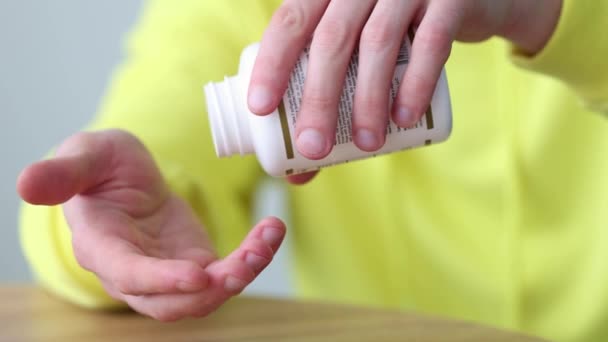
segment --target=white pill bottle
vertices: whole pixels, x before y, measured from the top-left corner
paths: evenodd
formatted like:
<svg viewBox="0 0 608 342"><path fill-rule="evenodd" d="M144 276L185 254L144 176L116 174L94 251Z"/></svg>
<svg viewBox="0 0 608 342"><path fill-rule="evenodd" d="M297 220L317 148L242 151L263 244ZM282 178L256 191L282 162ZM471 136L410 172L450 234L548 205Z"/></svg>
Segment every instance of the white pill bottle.
<svg viewBox="0 0 608 342"><path fill-rule="evenodd" d="M238 153L242 155L255 154L263 169L271 176L279 177L311 171L328 166L388 153L436 143L446 140L451 133L452 123L451 107L445 71L443 70L437 84L429 109L415 127L406 129L398 127L390 119L386 131L386 142L382 148L374 152L361 151L352 141L351 115L357 75L358 55L354 54L347 72L344 89L340 102L335 144L330 154L321 160L310 160L299 154L295 146L295 126L300 106L308 61L309 49L305 49L295 67L286 92L278 109L266 116L257 116L249 111L247 103L248 88L254 64L259 48L259 43L246 47L241 56L238 76L226 77L223 82L210 83L205 86L205 92L211 129L217 157L227 157ZM392 103L409 60L410 41L406 40L400 50L389 95Z"/></svg>

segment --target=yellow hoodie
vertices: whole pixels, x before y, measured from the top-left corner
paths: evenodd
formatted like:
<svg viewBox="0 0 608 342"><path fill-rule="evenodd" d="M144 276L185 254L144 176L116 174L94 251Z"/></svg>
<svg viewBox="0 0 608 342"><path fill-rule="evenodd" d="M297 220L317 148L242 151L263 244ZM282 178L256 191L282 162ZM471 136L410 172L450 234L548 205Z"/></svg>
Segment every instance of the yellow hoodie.
<svg viewBox="0 0 608 342"><path fill-rule="evenodd" d="M608 335L608 124L608 83L608 1L566 0L557 30L546 48L532 59L520 56L506 43L495 39L482 44L456 44L447 67L454 112L454 133L447 143L326 169L310 185L289 188L292 223L290 230L294 253L293 270L300 296L379 306L409 309L467 319L564 341L607 341ZM128 58L116 72L109 91L91 128L121 127L134 133L150 148L171 187L189 201L205 223L222 254L235 247L250 226L251 191L263 175L254 157L221 160L214 156L201 85L236 72L241 48L259 39L279 1L234 0L230 1L150 0L138 26L128 39ZM78 266L72 254L69 231L59 207L23 206L21 234L24 250L39 283L68 300L92 308L118 305L106 295L95 277Z"/></svg>

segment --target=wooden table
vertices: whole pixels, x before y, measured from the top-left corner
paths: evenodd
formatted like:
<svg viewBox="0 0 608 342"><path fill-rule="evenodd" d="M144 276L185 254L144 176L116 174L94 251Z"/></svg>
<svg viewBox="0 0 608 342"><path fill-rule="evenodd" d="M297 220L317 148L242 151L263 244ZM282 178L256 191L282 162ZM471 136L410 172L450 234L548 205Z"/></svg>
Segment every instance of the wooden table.
<svg viewBox="0 0 608 342"><path fill-rule="evenodd" d="M18 342L23 341L108 341L112 342L123 341L291 341L408 341L427 342L436 341L531 342L540 340L467 323L426 317L398 312L377 310L339 305L257 298L235 298L209 317L201 319L190 319L172 323L162 323L128 312L119 313L97 312L80 309L55 298L38 289L30 287L6 287L0 287L0 341Z"/></svg>

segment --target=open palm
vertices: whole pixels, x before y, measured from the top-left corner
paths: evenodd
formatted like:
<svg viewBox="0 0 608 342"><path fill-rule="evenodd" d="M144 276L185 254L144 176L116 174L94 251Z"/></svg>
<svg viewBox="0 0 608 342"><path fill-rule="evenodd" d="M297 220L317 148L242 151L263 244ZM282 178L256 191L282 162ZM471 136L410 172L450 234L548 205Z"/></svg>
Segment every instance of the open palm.
<svg viewBox="0 0 608 342"><path fill-rule="evenodd" d="M96 274L111 297L127 302L134 309L157 319L167 321L189 316L203 316L214 310L233 295L237 294L261 272L271 260L286 233L283 223L275 218L264 219L256 225L238 248L224 259L218 258L201 224L188 204L170 191L148 151L134 136L122 131L113 130L93 133L80 133L66 140L57 151L55 158L34 164L24 170L18 182L18 188L22 197L30 203L47 205L64 204L64 213L72 232L74 253L81 266Z"/></svg>

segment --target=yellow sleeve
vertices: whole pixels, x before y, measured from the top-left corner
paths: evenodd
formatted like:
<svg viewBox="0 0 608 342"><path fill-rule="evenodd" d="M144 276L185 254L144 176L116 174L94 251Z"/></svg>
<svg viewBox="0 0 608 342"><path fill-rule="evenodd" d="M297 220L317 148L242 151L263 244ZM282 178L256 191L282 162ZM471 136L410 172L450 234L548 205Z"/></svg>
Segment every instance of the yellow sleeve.
<svg viewBox="0 0 608 342"><path fill-rule="evenodd" d="M236 0L232 1L156 0L148 2L136 29L128 38L127 59L114 75L111 85L91 129L120 128L130 131L140 138L153 154L171 188L190 203L206 226L220 254L224 255L238 244L250 226L250 194L262 172L253 157L219 160L215 154L208 124L202 87L207 82L220 80L227 74L236 74L241 50L251 42L258 41L278 1ZM37 280L49 290L75 303L89 307L110 307L122 305L107 296L95 276L79 267L73 256L70 233L60 207L43 207L24 205L21 216L21 239L24 251Z"/></svg>
<svg viewBox="0 0 608 342"><path fill-rule="evenodd" d="M516 64L525 68L553 76L560 79L570 86L582 99L587 107L593 110L608 113L608 35L605 31L608 26L608 2L591 0L563 0L562 14L555 32L546 47L538 54L532 57L527 57L514 50L513 58Z"/></svg>

